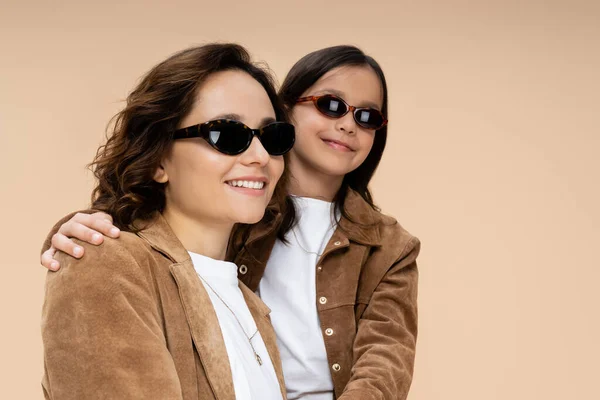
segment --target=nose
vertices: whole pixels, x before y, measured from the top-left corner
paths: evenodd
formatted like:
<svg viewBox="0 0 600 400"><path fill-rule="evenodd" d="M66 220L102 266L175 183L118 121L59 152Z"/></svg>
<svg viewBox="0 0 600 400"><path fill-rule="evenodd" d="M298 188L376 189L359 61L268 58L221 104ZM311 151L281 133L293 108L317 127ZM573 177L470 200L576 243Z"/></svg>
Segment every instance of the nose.
<svg viewBox="0 0 600 400"><path fill-rule="evenodd" d="M355 134L357 129L357 126L353 114L354 114L352 110L348 110L350 111L336 121L336 127L338 130L350 135Z"/></svg>
<svg viewBox="0 0 600 400"><path fill-rule="evenodd" d="M263 146L259 139L255 136L252 140L250 147L244 152L240 156L240 161L244 164L248 165L255 164L262 166L266 165L270 161L270 156Z"/></svg>

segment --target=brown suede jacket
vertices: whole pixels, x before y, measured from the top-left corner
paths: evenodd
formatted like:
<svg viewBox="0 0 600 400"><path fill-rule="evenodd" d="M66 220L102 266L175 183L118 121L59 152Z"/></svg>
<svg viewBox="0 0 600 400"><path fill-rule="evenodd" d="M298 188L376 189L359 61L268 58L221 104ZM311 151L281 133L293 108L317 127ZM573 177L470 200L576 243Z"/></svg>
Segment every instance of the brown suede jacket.
<svg viewBox="0 0 600 400"><path fill-rule="evenodd" d="M317 265L316 294L315 302L320 320L337 400L406 400L412 382L417 334L417 297L418 273L416 260L420 250L420 241L403 229L397 221L374 210L356 192L350 191L346 200L345 207L352 221L342 218ZM230 242L227 258L238 265L238 276L252 291L256 291L276 239L276 231L282 216L276 212L268 212L262 221L253 227L246 239ZM75 214L70 214L57 223L45 242L42 251L50 247L50 239L60 226ZM87 245L84 259L90 256L92 247ZM67 259L61 257L61 265Z"/></svg>
<svg viewBox="0 0 600 400"><path fill-rule="evenodd" d="M228 358L218 320L210 299L194 269L191 259L162 216L158 214L151 225L137 234L123 232L118 240L107 238L101 247L84 244L86 255L80 261L60 253L61 270L48 273L42 323L45 371L42 384L46 399L204 399L235 400L235 394ZM241 282L240 287L267 348L277 374L282 395L286 399L285 389L275 334L270 323L268 307Z"/></svg>
<svg viewBox="0 0 600 400"><path fill-rule="evenodd" d="M316 302L336 396L340 400L387 400L406 399L412 380L417 332L417 293L418 273L416 261L420 248L420 241L401 227L396 220L374 210L355 191L350 191L344 205L353 222L343 218L324 251L316 267ZM238 264L238 276L251 290L256 291L276 239L276 231L282 216L275 213L264 217L262 222L255 226L244 240L230 242L228 258Z"/></svg>

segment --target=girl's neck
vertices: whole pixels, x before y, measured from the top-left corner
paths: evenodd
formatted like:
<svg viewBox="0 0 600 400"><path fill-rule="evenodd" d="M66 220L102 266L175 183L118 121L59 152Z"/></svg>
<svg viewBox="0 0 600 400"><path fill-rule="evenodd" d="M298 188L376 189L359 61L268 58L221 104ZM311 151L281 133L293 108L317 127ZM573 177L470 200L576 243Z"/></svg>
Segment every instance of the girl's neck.
<svg viewBox="0 0 600 400"><path fill-rule="evenodd" d="M291 153L288 161L288 165L290 173L289 193L296 196L312 198L332 202L336 196L342 185L344 176L332 176L324 173L303 163Z"/></svg>

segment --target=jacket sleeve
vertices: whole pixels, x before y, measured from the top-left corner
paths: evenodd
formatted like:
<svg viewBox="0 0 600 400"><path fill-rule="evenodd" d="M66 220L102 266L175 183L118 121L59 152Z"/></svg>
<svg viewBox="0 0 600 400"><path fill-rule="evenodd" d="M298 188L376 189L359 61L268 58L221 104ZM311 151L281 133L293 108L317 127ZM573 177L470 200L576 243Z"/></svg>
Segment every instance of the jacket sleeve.
<svg viewBox="0 0 600 400"><path fill-rule="evenodd" d="M420 247L418 239L413 237L407 244L399 259L388 271L375 290L369 303L359 321L353 348L353 365L350 379L339 400L406 400L411 383L414 365L417 330L417 295L418 273L416 260Z"/></svg>
<svg viewBox="0 0 600 400"><path fill-rule="evenodd" d="M139 262L121 243L124 239L108 239L100 247L83 244L87 253L85 259L79 260L60 254L63 267L57 272L49 272L47 276L45 299L42 315L42 336L44 348L45 373L42 385L48 399L182 399L181 389L174 363L167 348L161 321L157 295L147 262Z"/></svg>

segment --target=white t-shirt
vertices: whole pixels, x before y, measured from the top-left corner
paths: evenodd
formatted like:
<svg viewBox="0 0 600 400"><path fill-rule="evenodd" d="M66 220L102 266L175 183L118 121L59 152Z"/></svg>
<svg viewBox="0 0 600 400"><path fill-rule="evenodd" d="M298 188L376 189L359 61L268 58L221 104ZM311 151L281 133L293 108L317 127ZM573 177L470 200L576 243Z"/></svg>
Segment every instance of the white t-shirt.
<svg viewBox="0 0 600 400"><path fill-rule="evenodd" d="M230 364L234 387L237 400L281 400L282 396L276 374L266 347L259 331L252 339L252 344L262 360L262 365L258 364L248 338L257 332L257 327L240 289L237 276L237 267L233 263L217 260L195 253L189 252L196 271L209 295L216 313L224 340ZM240 324L229 309L224 305L223 300L239 319ZM211 287L216 291L223 301L214 293Z"/></svg>
<svg viewBox="0 0 600 400"><path fill-rule="evenodd" d="M264 275L259 285L258 293L271 310L271 320L276 333L282 362L287 393L290 400L298 399L309 400L332 400L334 396L334 389L316 305L316 266L319 256L323 251L335 230L336 224L332 216L333 203L309 198L293 197L298 213L298 224L286 235L289 245L277 240L267 264Z"/></svg>

